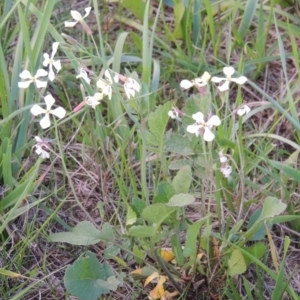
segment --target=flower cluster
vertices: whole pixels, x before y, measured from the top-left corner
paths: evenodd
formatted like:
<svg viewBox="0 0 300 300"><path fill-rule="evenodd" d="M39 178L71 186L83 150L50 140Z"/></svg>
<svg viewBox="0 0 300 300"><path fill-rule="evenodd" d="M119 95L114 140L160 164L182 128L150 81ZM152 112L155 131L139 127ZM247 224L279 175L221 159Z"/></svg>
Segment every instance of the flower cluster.
<svg viewBox="0 0 300 300"><path fill-rule="evenodd" d="M228 158L223 154L222 149L219 153L219 157L221 165L221 166L220 170L224 177L227 178L229 177L232 171L232 167L230 166L228 162Z"/></svg>
<svg viewBox="0 0 300 300"><path fill-rule="evenodd" d="M110 100L112 99L113 91L113 85L122 85L126 96L129 99L136 96L136 94L140 92L141 88L140 84L135 79L121 75L111 70L106 70L104 73L104 78L98 78L95 86L99 89L93 96L91 95L85 97L84 101L77 106L73 111L77 111L86 105L90 106L95 109L100 103L105 96ZM43 56L43 66L48 69L47 71L42 68L38 69L34 76L27 70L22 71L20 75L22 81L18 82L19 88L25 89L29 87L31 83L34 83L37 89L46 88L48 83L47 81L39 78L48 76L48 79L52 82L55 78L56 75L62 68L60 60L54 58L57 52L59 45L58 41L52 44L52 54L44 53ZM66 114L66 110L62 107L51 108L55 102L54 97L49 93L44 98L46 109L37 104L33 105L30 110L33 116L43 115L39 122L42 129L48 129L51 125L50 115L53 115L60 119L64 118ZM86 23L84 19L89 16L92 8L89 7L85 9L85 15L83 16L78 11L72 10L71 15L75 21L69 21L65 22L65 27L73 27L79 22L89 36L93 33ZM48 149L46 144L38 135L35 139L36 143L35 148L35 152L43 158L49 158L49 153L43 149ZM92 80L89 76L94 74L87 67L81 66L78 70L77 79L80 78L90 85Z"/></svg>

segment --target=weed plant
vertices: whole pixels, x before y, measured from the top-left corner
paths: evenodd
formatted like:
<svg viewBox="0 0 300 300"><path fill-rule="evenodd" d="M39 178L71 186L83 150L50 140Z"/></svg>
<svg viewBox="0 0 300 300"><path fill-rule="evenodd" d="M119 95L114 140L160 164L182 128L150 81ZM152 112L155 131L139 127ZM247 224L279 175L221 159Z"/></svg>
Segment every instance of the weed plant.
<svg viewBox="0 0 300 300"><path fill-rule="evenodd" d="M1 242L0 269L0 299L59 299L73 297L80 300L121 299L300 299L299 245L299 140L300 134L299 111L299 42L300 34L299 1L251 0L225 1L194 0L136 1L60 1L6 0L0 7L0 231Z"/></svg>

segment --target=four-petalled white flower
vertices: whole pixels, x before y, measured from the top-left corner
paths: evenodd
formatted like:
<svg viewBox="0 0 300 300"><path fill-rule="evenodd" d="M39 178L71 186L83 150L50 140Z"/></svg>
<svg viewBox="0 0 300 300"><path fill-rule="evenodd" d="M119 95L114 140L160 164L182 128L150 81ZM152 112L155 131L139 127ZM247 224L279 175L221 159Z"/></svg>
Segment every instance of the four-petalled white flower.
<svg viewBox="0 0 300 300"><path fill-rule="evenodd" d="M94 96L87 96L85 99L85 103L90 106L91 106L94 110L96 106L100 104L100 102L103 98L103 93L95 93Z"/></svg>
<svg viewBox="0 0 300 300"><path fill-rule="evenodd" d="M91 11L91 7L87 7L89 8L85 8L85 12L86 12L84 16L82 16L79 12L75 10L71 10L71 14L73 18L76 21L70 22L66 21L65 23L65 27L73 27L79 22L85 30L86 30L87 34L91 35L92 34L91 30L85 22L84 19L85 18L89 15Z"/></svg>
<svg viewBox="0 0 300 300"><path fill-rule="evenodd" d="M190 81L186 79L182 80L180 83L180 87L183 89L188 89L194 86L202 87L207 85L211 76L208 72L205 71L203 75L201 77L197 78L194 79Z"/></svg>
<svg viewBox="0 0 300 300"><path fill-rule="evenodd" d="M129 100L130 98L135 96L136 92L139 92L141 88L140 84L134 79L132 78L127 78L127 79L124 85L124 89L127 97L128 97Z"/></svg>
<svg viewBox="0 0 300 300"><path fill-rule="evenodd" d="M79 73L76 77L77 78L83 78L86 83L90 85L91 80L88 76L87 72L83 69L85 68L80 67L78 70L78 74Z"/></svg>
<svg viewBox="0 0 300 300"><path fill-rule="evenodd" d="M248 79L244 76L241 76L236 78L232 78L232 76L235 72L234 68L232 67L224 67L223 69L223 73L227 76L225 77L219 77L213 76L211 80L212 82L219 83L223 81L225 81L222 85L218 86L218 89L222 92L228 90L230 82L234 82L241 85L242 84L244 84L247 80Z"/></svg>
<svg viewBox="0 0 300 300"><path fill-rule="evenodd" d="M49 80L53 81L55 77L55 75L53 69L53 65L58 73L61 69L61 65L60 60L54 60L53 58L57 51L59 43L58 42L54 42L52 46L52 52L50 57L49 54L45 53L43 55L44 59L43 64L46 68L49 64L49 75L48 73Z"/></svg>
<svg viewBox="0 0 300 300"><path fill-rule="evenodd" d="M47 81L42 81L37 79L40 77L43 77L48 75L48 72L43 69L38 69L35 76L32 76L30 72L28 70L24 70L19 76L23 79L28 79L27 81L19 82L18 83L18 87L21 88L28 88L31 83L35 83L37 88L42 88L47 86Z"/></svg>
<svg viewBox="0 0 300 300"><path fill-rule="evenodd" d="M34 145L35 151L35 153L43 158L50 158L50 154L44 149L49 149L48 143L40 138L39 136L35 136L35 138L36 144Z"/></svg>
<svg viewBox="0 0 300 300"><path fill-rule="evenodd" d="M44 98L46 105L46 109L43 108L38 105L35 104L31 109L31 113L35 116L42 114L46 114L45 115L40 121L40 126L44 129L48 128L51 124L50 119L50 114L52 114L61 119L66 115L66 111L64 108L60 107L54 108L56 109L51 110L51 108L55 102L55 100L50 93Z"/></svg>
<svg viewBox="0 0 300 300"><path fill-rule="evenodd" d="M227 178L229 177L232 171L232 167L228 164L228 158L224 155L222 150L218 153L221 164L221 166L220 170L224 177Z"/></svg>
<svg viewBox="0 0 300 300"><path fill-rule="evenodd" d="M247 114L251 111L250 107L246 105L241 106L239 109L237 109L236 113L240 116L246 115Z"/></svg>
<svg viewBox="0 0 300 300"><path fill-rule="evenodd" d="M106 79L106 81L99 79L96 83L97 87L100 89L103 94L104 95L108 96L109 100L111 100L112 96L112 86L114 83L118 83L119 79L119 78L118 74L116 74L112 77L110 72L114 72L112 71L106 70L104 74Z"/></svg>
<svg viewBox="0 0 300 300"><path fill-rule="evenodd" d="M196 122L195 124L187 126L187 131L194 134L198 137L199 135L203 133L203 129L204 130L203 139L208 142L213 140L215 137L211 130L213 126L218 126L222 123L221 122L219 117L215 115L210 118L207 122L204 121L204 117L203 113L199 112L197 113L192 115L192 117Z"/></svg>

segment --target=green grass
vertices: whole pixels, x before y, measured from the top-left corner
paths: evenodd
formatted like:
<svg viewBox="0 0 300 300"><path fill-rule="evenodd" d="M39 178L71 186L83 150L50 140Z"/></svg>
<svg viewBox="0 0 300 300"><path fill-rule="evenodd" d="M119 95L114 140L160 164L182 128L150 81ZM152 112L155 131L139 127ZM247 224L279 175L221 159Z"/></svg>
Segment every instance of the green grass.
<svg viewBox="0 0 300 300"><path fill-rule="evenodd" d="M135 0L106 4L95 0L72 7L69 1L19 0L0 4L0 271L0 294L3 299L59 299L73 295L80 299L143 299L154 293L158 281L165 291L174 292L173 299L207 299L218 296L223 299L299 299L299 244L299 141L300 133L299 110L299 22L299 1L234 1L150 1L137 5ZM133 98L127 99L121 84L112 84L112 100L105 97L94 110L88 105L76 113L72 110L88 96L93 96L98 90L95 82L109 69L140 82L141 89ZM26 69L33 74L42 66L44 52L50 53L55 40L60 43L55 59L61 59L62 69L47 87L39 90L32 84L28 89L18 89L19 73ZM180 80L198 78L207 70L212 76L222 76L224 66L233 66L237 72L234 77L245 75L249 80L241 86L231 82L229 91L221 93L213 82L200 89L181 90ZM66 108L67 117L54 121L49 129L42 130L39 125L40 116L34 118L29 111L34 104L42 104L48 91L54 96L57 105ZM222 123L213 129L216 137L211 143L186 131L187 127L195 122L191 116L199 111L203 112L207 121L209 115L218 115ZM73 28L64 28L64 21L71 21L70 9L84 13L82 7L92 6L92 13L84 20L94 33L89 36L79 23ZM34 139L36 135L43 137L50 149L50 159L42 159L35 154ZM219 171L222 166L218 154L222 150L233 170L228 179ZM91 72L91 85L75 77L81 64ZM162 247L173 253L176 261L165 261L160 255ZM252 109L247 115L238 118L236 111L244 103ZM180 111L180 121L169 118L168 113L175 105ZM82 293L87 287L84 278L90 278L88 292ZM140 274L131 274L136 269Z"/></svg>

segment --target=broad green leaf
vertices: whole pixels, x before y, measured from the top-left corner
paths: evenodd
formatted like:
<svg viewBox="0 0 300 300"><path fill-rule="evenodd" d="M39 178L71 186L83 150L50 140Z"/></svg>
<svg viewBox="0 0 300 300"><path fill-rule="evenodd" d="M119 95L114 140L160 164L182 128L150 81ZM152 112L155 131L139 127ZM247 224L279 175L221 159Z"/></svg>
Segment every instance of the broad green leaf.
<svg viewBox="0 0 300 300"><path fill-rule="evenodd" d="M181 207L186 206L194 202L195 201L195 197L193 195L187 194L181 194L183 193L175 195L169 200L169 201L166 205L170 206Z"/></svg>
<svg viewBox="0 0 300 300"><path fill-rule="evenodd" d="M157 189L158 191L157 195L154 198L153 203L167 203L175 193L173 186L170 183L166 182L160 182L158 185Z"/></svg>
<svg viewBox="0 0 300 300"><path fill-rule="evenodd" d="M166 144L166 150L171 152L183 155L190 155L194 154L194 151L192 150L192 146L190 141L186 138L180 135L176 134L172 134L168 140Z"/></svg>
<svg viewBox="0 0 300 300"><path fill-rule="evenodd" d="M169 169L172 170L176 170L176 171L185 166L188 165L192 166L193 162L191 160L185 159L181 159L175 158L177 159L173 160L169 166Z"/></svg>
<svg viewBox="0 0 300 300"><path fill-rule="evenodd" d="M192 180L192 173L191 168L188 164L187 166L182 167L177 173L172 182L172 185L176 193L176 194L183 193L188 193Z"/></svg>
<svg viewBox="0 0 300 300"><path fill-rule="evenodd" d="M148 206L144 209L142 215L146 220L155 224L158 226L173 212L177 209L174 207L169 207L164 204L160 203L159 203Z"/></svg>
<svg viewBox="0 0 300 300"><path fill-rule="evenodd" d="M155 111L150 113L148 119L149 132L148 137L148 142L153 146L155 146L161 149L163 147L164 141L164 136L167 124L168 124L169 120L168 111L170 111L172 107L172 106L171 102L168 102L163 105L158 106Z"/></svg>
<svg viewBox="0 0 300 300"><path fill-rule="evenodd" d="M185 246L183 252L184 257L191 257L195 258L197 254L197 239L199 235L201 226L207 222L207 221L210 217L208 214L207 216L198 221L189 227L187 231L186 238Z"/></svg>
<svg viewBox="0 0 300 300"><path fill-rule="evenodd" d="M146 202L143 200L136 197L132 199L132 207L137 214L139 216L140 216L143 210L146 206Z"/></svg>
<svg viewBox="0 0 300 300"><path fill-rule="evenodd" d="M262 242L259 242L254 244L249 247L243 247L243 249L253 256L258 259L262 258L267 252L267 248L266 244ZM244 256L244 258L246 265L250 265L248 264L255 262L248 256Z"/></svg>
<svg viewBox="0 0 300 300"><path fill-rule="evenodd" d="M245 272L247 268L244 258L244 257L240 250L236 249L232 252L231 256L228 261L228 274L233 277L233 276L241 274Z"/></svg>
<svg viewBox="0 0 300 300"><path fill-rule="evenodd" d="M141 22L143 19L144 13L146 5L146 3L145 1L127 0L123 0L121 3L123 7L127 8L131 13L133 13Z"/></svg>
<svg viewBox="0 0 300 300"><path fill-rule="evenodd" d="M101 241L113 241L115 237L114 238L114 233L112 227L107 223L104 224L101 230L96 229L93 224L88 221L83 221L76 225L70 232L66 232L56 233L49 236L50 240L56 242L64 242L69 243L75 245L93 245Z"/></svg>
<svg viewBox="0 0 300 300"><path fill-rule="evenodd" d="M181 23L182 25L182 20L184 15L185 9L184 5L181 3L176 3L174 7L174 18L175 22L174 37L176 39L180 39L183 37L182 28Z"/></svg>
<svg viewBox="0 0 300 300"><path fill-rule="evenodd" d="M280 214L283 213L287 206L286 204L281 202L280 200L275 197L271 197L269 196L264 200L262 212L259 219L261 220L264 219L271 218Z"/></svg>
<svg viewBox="0 0 300 300"><path fill-rule="evenodd" d="M154 236L156 232L156 228L151 226L148 226L142 225L140 226L134 226L130 227L128 231L128 235L139 238L143 238L150 237Z"/></svg>
<svg viewBox="0 0 300 300"><path fill-rule="evenodd" d="M135 223L137 219L137 216L133 209L132 209L130 205L127 205L127 212L126 221L126 225L131 225Z"/></svg>
<svg viewBox="0 0 300 300"><path fill-rule="evenodd" d="M249 240L251 241L255 241L264 239L266 234L266 230L265 225L263 222L260 227L258 227L250 238ZM252 227L257 221L260 217L261 215L262 209L257 209L251 216L248 223L247 229L248 231L251 230ZM270 229L272 225L270 222L267 222L267 225Z"/></svg>
<svg viewBox="0 0 300 300"><path fill-rule="evenodd" d="M180 265L182 266L184 263L184 259L182 247L180 239L179 233L175 233L177 234L173 234L171 238L172 249L175 256L176 262Z"/></svg>
<svg viewBox="0 0 300 300"><path fill-rule="evenodd" d="M67 268L65 274L64 281L67 291L78 298L80 300L95 300L102 295L107 294L112 290L115 291L119 285L122 285L122 280L114 276L113 269L106 263L101 265L98 260L94 253L88 252L85 257L81 257L75 261L75 263Z"/></svg>

